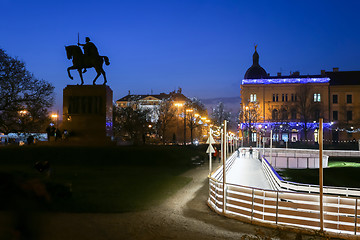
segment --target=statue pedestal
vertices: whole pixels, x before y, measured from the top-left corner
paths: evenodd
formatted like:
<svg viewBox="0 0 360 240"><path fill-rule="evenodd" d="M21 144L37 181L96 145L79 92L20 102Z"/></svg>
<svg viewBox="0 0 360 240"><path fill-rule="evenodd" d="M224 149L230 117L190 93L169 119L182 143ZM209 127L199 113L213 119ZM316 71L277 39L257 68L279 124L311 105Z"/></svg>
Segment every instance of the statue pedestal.
<svg viewBox="0 0 360 240"><path fill-rule="evenodd" d="M113 92L108 85L67 85L63 90L63 128L70 134L70 138L87 142L90 141L98 141L102 142L111 138L112 134L112 126Z"/></svg>

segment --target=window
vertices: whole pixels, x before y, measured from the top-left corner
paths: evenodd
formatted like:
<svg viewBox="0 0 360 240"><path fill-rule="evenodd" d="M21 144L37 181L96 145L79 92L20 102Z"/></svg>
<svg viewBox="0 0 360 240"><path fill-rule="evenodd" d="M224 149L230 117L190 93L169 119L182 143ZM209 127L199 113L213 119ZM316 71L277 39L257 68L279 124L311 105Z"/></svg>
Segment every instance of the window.
<svg viewBox="0 0 360 240"><path fill-rule="evenodd" d="M294 97L295 95L295 103L297 100L297 95L295 93Z"/></svg>
<svg viewBox="0 0 360 240"><path fill-rule="evenodd" d="M257 97L256 94L250 94L250 102L256 102L257 101Z"/></svg>
<svg viewBox="0 0 360 240"><path fill-rule="evenodd" d="M338 102L338 95L333 95L333 104L337 104Z"/></svg>
<svg viewBox="0 0 360 240"><path fill-rule="evenodd" d="M283 103L285 99L284 98L284 94L282 94L282 101Z"/></svg>
<svg viewBox="0 0 360 240"><path fill-rule="evenodd" d="M287 103L288 99L288 94L285 94L285 100Z"/></svg>
<svg viewBox="0 0 360 240"><path fill-rule="evenodd" d="M275 94L273 94L273 102L275 102Z"/></svg>
<svg viewBox="0 0 360 240"><path fill-rule="evenodd" d="M321 98L320 93L314 93L314 102L321 102Z"/></svg>
<svg viewBox="0 0 360 240"><path fill-rule="evenodd" d="M277 109L274 109L272 112L272 119L274 120L278 120L278 113Z"/></svg>
<svg viewBox="0 0 360 240"><path fill-rule="evenodd" d="M352 111L347 111L347 121L352 121Z"/></svg>
<svg viewBox="0 0 360 240"><path fill-rule="evenodd" d="M333 111L333 120L338 120L338 111Z"/></svg>
<svg viewBox="0 0 360 240"><path fill-rule="evenodd" d="M291 94L291 101L294 102L294 94Z"/></svg>
<svg viewBox="0 0 360 240"><path fill-rule="evenodd" d="M276 94L276 102L278 102L278 94Z"/></svg>
<svg viewBox="0 0 360 240"><path fill-rule="evenodd" d="M352 95L346 95L347 102L348 104L352 103Z"/></svg>

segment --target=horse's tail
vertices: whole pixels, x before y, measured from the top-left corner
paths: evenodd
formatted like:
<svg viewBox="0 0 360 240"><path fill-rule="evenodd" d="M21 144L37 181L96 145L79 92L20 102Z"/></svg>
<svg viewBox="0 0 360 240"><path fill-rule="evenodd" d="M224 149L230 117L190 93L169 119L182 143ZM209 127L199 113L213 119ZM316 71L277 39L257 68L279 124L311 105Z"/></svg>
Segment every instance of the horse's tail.
<svg viewBox="0 0 360 240"><path fill-rule="evenodd" d="M106 65L110 65L109 58L106 56L102 56L102 57L104 60Z"/></svg>

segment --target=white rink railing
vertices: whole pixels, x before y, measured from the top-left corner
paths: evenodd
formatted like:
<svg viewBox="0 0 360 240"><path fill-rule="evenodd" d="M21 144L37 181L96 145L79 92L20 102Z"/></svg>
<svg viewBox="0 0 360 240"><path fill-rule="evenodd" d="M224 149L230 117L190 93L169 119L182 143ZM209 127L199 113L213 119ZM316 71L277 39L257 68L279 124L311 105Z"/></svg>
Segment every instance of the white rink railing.
<svg viewBox="0 0 360 240"><path fill-rule="evenodd" d="M216 212L228 217L250 222L255 224L273 227L279 226L283 227L300 228L306 230L320 230L320 213L319 194L315 193L272 190L262 189L226 183L225 188L225 204L223 201L223 185L221 176L222 168L221 166L209 176L209 192L208 205ZM333 234L337 236L345 234L351 238L360 235L359 218L360 211L358 198L354 197L338 196L328 194L324 194L323 198L324 214L324 232L328 234ZM235 159L234 154L226 161L227 171L231 166Z"/></svg>
<svg viewBox="0 0 360 240"><path fill-rule="evenodd" d="M272 148L271 153L267 148L264 156L273 167L278 168L291 168L295 169L304 168L319 168L319 150L291 149L286 149ZM328 156L323 154L323 166L324 168L328 166Z"/></svg>
<svg viewBox="0 0 360 240"><path fill-rule="evenodd" d="M306 184L287 181L283 180L276 171L269 163L264 157L262 160L262 168L265 175L269 182L272 189L287 191L291 191L311 193L319 193L319 185ZM347 196L360 197L360 189L356 188L339 187L329 186L323 186L323 192L327 194Z"/></svg>

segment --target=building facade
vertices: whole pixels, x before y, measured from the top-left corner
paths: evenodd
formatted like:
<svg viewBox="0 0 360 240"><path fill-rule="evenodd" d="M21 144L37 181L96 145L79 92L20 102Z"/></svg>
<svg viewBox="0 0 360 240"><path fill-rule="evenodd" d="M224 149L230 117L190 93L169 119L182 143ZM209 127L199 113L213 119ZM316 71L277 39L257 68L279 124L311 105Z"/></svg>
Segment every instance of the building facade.
<svg viewBox="0 0 360 240"><path fill-rule="evenodd" d="M241 85L241 128L244 138L254 142L260 133L265 134L272 130L274 141L295 142L303 141L308 142L317 142L319 125L319 118L323 118L324 126L324 142L332 143L347 142L354 142L360 138L360 71L345 72L341 72L336 68L331 72L326 72L322 70L319 75L302 75L298 72L294 72L288 76L283 76L279 73L275 76L270 76L259 64L259 55L256 50L253 56L253 64L246 72Z"/></svg>

